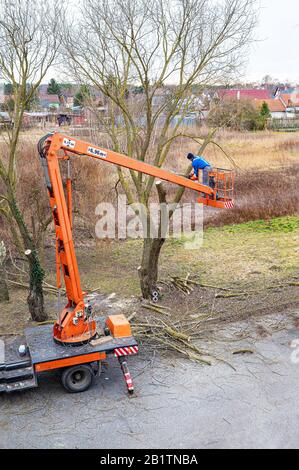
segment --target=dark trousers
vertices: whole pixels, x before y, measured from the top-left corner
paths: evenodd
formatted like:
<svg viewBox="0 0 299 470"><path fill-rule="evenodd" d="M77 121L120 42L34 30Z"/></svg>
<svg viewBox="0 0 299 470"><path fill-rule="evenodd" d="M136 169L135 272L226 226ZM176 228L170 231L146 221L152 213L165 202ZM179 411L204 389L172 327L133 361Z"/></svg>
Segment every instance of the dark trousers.
<svg viewBox="0 0 299 470"><path fill-rule="evenodd" d="M212 168L211 166L209 166L205 167L202 171L203 175L203 180L202 178L203 185L208 186L209 186L209 172L210 172Z"/></svg>

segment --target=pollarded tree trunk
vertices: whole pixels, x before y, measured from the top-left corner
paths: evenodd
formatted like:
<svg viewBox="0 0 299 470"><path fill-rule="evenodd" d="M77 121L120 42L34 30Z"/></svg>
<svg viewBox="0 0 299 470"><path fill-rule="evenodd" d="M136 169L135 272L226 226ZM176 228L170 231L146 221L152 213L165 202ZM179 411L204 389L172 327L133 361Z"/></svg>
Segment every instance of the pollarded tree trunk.
<svg viewBox="0 0 299 470"><path fill-rule="evenodd" d="M159 258L161 250L165 242L165 238L167 231L169 221L172 219L175 209L180 202L184 193L185 189L184 187L179 188L172 203L172 207L168 214L166 206L167 202L165 189L161 181L157 180L155 184L158 194L160 206L160 217L159 232L160 238L153 239L149 238L144 239L142 261L139 271L140 284L143 298L147 299L152 298L153 292L157 291L158 274ZM212 130L206 138L200 149L198 154L201 155L216 133L216 130ZM187 170L185 176L187 177L190 173L193 167L190 165ZM148 214L147 221L147 231L151 223L150 217Z"/></svg>
<svg viewBox="0 0 299 470"><path fill-rule="evenodd" d="M9 299L9 293L6 280L6 276L5 269L4 265L6 256L6 250L5 246L3 242L1 242L0 245L0 302L8 301Z"/></svg>
<svg viewBox="0 0 299 470"><path fill-rule="evenodd" d="M29 260L30 272L30 277L29 294L27 298L28 305L31 316L33 321L40 322L46 321L48 317L44 309L43 284L44 272L41 266L36 252L31 252L28 256Z"/></svg>
<svg viewBox="0 0 299 470"><path fill-rule="evenodd" d="M166 210L166 192L161 181L159 180L155 183L158 194L160 205L160 217L158 233L159 238L150 238L150 229L152 221L151 218L150 213L147 214L147 219L146 230L147 238L144 239L143 244L143 248L142 261L139 270L140 285L143 298L148 299L158 300L157 296L158 290L157 284L158 280L159 257L163 246L165 242L165 234L166 224L168 227L168 219L169 215Z"/></svg>
<svg viewBox="0 0 299 470"><path fill-rule="evenodd" d="M9 293L5 275L4 265L0 265L0 302L10 301L9 300Z"/></svg>
<svg viewBox="0 0 299 470"><path fill-rule="evenodd" d="M140 284L143 298L148 299L152 298L153 293L157 291L158 274L159 258L161 250L165 242L164 238L159 239L144 239L143 247L143 251L142 262L139 271Z"/></svg>
<svg viewBox="0 0 299 470"><path fill-rule="evenodd" d="M30 279L29 286L29 294L27 300L30 313L33 321L42 322L48 319L47 313L45 311L44 307L43 286L44 272L38 257L37 252L22 215L18 207L14 192L10 184L7 184L8 201L11 212L18 226L26 251L25 253L29 263L29 275Z"/></svg>

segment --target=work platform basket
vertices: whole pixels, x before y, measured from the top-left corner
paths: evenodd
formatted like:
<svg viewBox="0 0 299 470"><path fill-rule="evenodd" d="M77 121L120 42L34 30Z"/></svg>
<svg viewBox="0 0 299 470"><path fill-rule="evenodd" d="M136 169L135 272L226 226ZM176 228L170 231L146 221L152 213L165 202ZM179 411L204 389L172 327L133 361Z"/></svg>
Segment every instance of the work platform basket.
<svg viewBox="0 0 299 470"><path fill-rule="evenodd" d="M202 195L199 199L198 202L208 206L225 209L230 209L234 208L234 189L235 175L234 171L220 168L213 168L209 173L209 184L210 188L214 190L214 194L210 196L206 196Z"/></svg>

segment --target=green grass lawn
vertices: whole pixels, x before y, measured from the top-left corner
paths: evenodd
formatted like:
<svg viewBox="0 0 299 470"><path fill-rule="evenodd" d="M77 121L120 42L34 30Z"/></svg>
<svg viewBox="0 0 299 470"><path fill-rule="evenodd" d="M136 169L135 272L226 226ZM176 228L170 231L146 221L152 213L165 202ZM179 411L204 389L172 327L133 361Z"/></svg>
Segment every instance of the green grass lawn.
<svg viewBox="0 0 299 470"><path fill-rule="evenodd" d="M203 246L194 250L185 249L185 240L170 239L165 243L160 260L160 278L166 278L169 274L185 276L189 273L202 275L202 282L225 286L248 284L269 284L298 275L299 269L299 217L286 217L267 221L257 221L239 225L208 229L204 233ZM79 249L78 255L83 285L94 288L100 287L106 293L115 292L124 296L139 295L139 285L137 271L141 258L142 242L138 240L130 240L126 242L100 242L95 249Z"/></svg>

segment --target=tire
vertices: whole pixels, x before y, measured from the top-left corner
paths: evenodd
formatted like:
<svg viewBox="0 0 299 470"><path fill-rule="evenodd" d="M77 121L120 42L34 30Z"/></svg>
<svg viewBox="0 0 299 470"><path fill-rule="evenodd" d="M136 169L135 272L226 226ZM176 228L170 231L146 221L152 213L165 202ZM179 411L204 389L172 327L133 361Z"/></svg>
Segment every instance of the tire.
<svg viewBox="0 0 299 470"><path fill-rule="evenodd" d="M92 369L89 365L79 365L77 366L70 367L64 370L62 374L61 381L63 386L68 392L73 393L80 393L84 392L89 389L92 384L94 375Z"/></svg>

